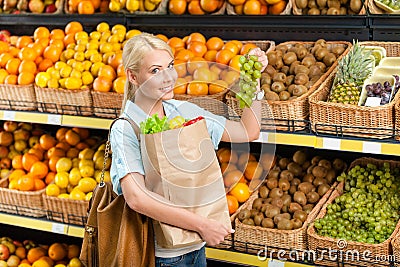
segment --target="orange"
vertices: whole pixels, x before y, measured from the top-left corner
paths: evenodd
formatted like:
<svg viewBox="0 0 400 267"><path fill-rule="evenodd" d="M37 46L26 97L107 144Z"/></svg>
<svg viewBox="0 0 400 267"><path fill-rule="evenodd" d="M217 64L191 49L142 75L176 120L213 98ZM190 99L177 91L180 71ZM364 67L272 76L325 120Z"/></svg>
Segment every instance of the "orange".
<svg viewBox="0 0 400 267"><path fill-rule="evenodd" d="M7 52L4 53L3 52L0 56L0 65L3 69L4 68L8 61L14 57L9 53Z"/></svg>
<svg viewBox="0 0 400 267"><path fill-rule="evenodd" d="M40 38L50 38L50 32L48 28L43 26L41 26L37 27L34 31L33 35L33 39L36 40Z"/></svg>
<svg viewBox="0 0 400 267"><path fill-rule="evenodd" d="M70 147L70 145L64 141L62 142L57 143L55 147L58 148L63 149L61 150L67 151Z"/></svg>
<svg viewBox="0 0 400 267"><path fill-rule="evenodd" d="M11 75L8 75L5 77L4 84L17 85L18 80L18 76L14 74L9 74Z"/></svg>
<svg viewBox="0 0 400 267"><path fill-rule="evenodd" d="M194 32L192 33L188 36L188 37L186 41L186 44L188 44L194 41L201 42L201 43L206 44L206 39L204 35L198 32Z"/></svg>
<svg viewBox="0 0 400 267"><path fill-rule="evenodd" d="M36 40L35 41L34 43L36 44L40 44L43 48L43 49L48 46L48 45L50 41L50 39L48 38L40 38Z"/></svg>
<svg viewBox="0 0 400 267"><path fill-rule="evenodd" d="M67 247L62 244L57 242L58 243L55 243L51 244L48 250L48 254L51 259L55 261L58 261L64 259L68 254L68 252Z"/></svg>
<svg viewBox="0 0 400 267"><path fill-rule="evenodd" d="M161 39L166 42L168 41L168 37L163 34L156 34L156 38L157 37Z"/></svg>
<svg viewBox="0 0 400 267"><path fill-rule="evenodd" d="M16 47L12 46L11 46L9 50L9 53L14 57L18 57L18 56L20 49Z"/></svg>
<svg viewBox="0 0 400 267"><path fill-rule="evenodd" d="M11 58L7 63L5 67L8 73L11 74L17 75L18 73L18 69L21 62L22 61L18 58Z"/></svg>
<svg viewBox="0 0 400 267"><path fill-rule="evenodd" d="M228 207L229 213L231 215L236 212L239 207L239 203L237 199L233 196L228 194L229 195L226 195Z"/></svg>
<svg viewBox="0 0 400 267"><path fill-rule="evenodd" d="M101 0L91 0L92 3L95 10L99 8L101 4Z"/></svg>
<svg viewBox="0 0 400 267"><path fill-rule="evenodd" d="M184 48L185 46L185 44L181 38L177 37L174 37L170 38L167 42L167 44L173 48L177 49L178 48Z"/></svg>
<svg viewBox="0 0 400 267"><path fill-rule="evenodd" d="M103 76L98 76L98 77L94 79L93 84L93 90L103 92L109 92L112 88L112 84L113 86L112 80Z"/></svg>
<svg viewBox="0 0 400 267"><path fill-rule="evenodd" d="M52 60L48 59L49 58L45 58L39 63L38 67L38 71L41 72L43 72L47 70L49 68L53 66L53 64Z"/></svg>
<svg viewBox="0 0 400 267"><path fill-rule="evenodd" d="M256 161L249 161L246 166L244 173L247 180L258 179L260 179L262 175L263 171L263 169L261 165Z"/></svg>
<svg viewBox="0 0 400 267"><path fill-rule="evenodd" d="M185 61L184 61L177 59L174 62L174 67L177 72L179 78L180 77L185 77L187 74L187 70Z"/></svg>
<svg viewBox="0 0 400 267"><path fill-rule="evenodd" d="M248 185L245 183L238 183L228 192L237 199L239 203L244 203L250 196L250 191Z"/></svg>
<svg viewBox="0 0 400 267"><path fill-rule="evenodd" d="M179 77L176 81L173 91L174 91L174 94L186 94L187 82L185 78Z"/></svg>
<svg viewBox="0 0 400 267"><path fill-rule="evenodd" d="M189 2L188 6L188 10L189 14L194 15L204 15L205 13L205 11L201 8L200 4L200 0L193 0Z"/></svg>
<svg viewBox="0 0 400 267"><path fill-rule="evenodd" d="M69 158L74 158L78 157L79 151L77 148L73 147L71 147L71 148L67 150L67 152L66 156Z"/></svg>
<svg viewBox="0 0 400 267"><path fill-rule="evenodd" d="M192 41L188 43L187 48L188 50L192 51L195 56L198 57L203 57L206 52L207 52L207 48L205 44L206 43L204 43L197 41Z"/></svg>
<svg viewBox="0 0 400 267"><path fill-rule="evenodd" d="M185 0L170 0L168 3L168 8L171 13L177 15L181 15L185 13L186 11L187 5L187 1Z"/></svg>
<svg viewBox="0 0 400 267"><path fill-rule="evenodd" d="M229 42L225 43L223 47L222 48L222 49L229 50L233 52L233 54L237 55L238 54L240 49L236 43L232 41L227 41Z"/></svg>
<svg viewBox="0 0 400 267"><path fill-rule="evenodd" d="M237 170L237 168L235 164L230 164L226 162L220 164L220 168L223 175L226 175L224 174L234 170Z"/></svg>
<svg viewBox="0 0 400 267"><path fill-rule="evenodd" d="M118 77L122 76L126 76L125 70L123 64L119 64L121 65L118 65L117 70L117 75Z"/></svg>
<svg viewBox="0 0 400 267"><path fill-rule="evenodd" d="M239 182L244 182L246 181L244 176L242 172L239 170L235 169L224 173L223 179L224 181L224 185L226 188L230 188Z"/></svg>
<svg viewBox="0 0 400 267"><path fill-rule="evenodd" d="M205 56L203 56L206 61L215 62L216 58L217 51L215 50L209 50L203 55Z"/></svg>
<svg viewBox="0 0 400 267"><path fill-rule="evenodd" d="M94 6L92 2L93 1L87 0L83 0L85 1L80 1L78 5L78 14L94 14L95 10Z"/></svg>
<svg viewBox="0 0 400 267"><path fill-rule="evenodd" d="M83 27L81 23L77 21L71 21L66 25L64 30L65 34L75 33L78 32L83 31Z"/></svg>
<svg viewBox="0 0 400 267"><path fill-rule="evenodd" d="M243 14L243 5L236 5L235 7L234 5L234 10L236 14L241 15Z"/></svg>
<svg viewBox="0 0 400 267"><path fill-rule="evenodd" d="M74 146L78 144L81 140L81 138L79 134L71 129L69 129L65 134L65 141L72 146Z"/></svg>
<svg viewBox="0 0 400 267"><path fill-rule="evenodd" d="M209 94L214 94L219 93L223 91L229 87L227 86L229 86L227 82L223 80L216 80L209 84Z"/></svg>
<svg viewBox="0 0 400 267"><path fill-rule="evenodd" d="M43 52L45 47L41 44L37 42L29 44L28 45L27 47L34 49L37 57L41 56Z"/></svg>
<svg viewBox="0 0 400 267"><path fill-rule="evenodd" d="M256 44L252 43L245 43L240 50L240 54L243 55L249 53L251 49L257 48L258 46Z"/></svg>
<svg viewBox="0 0 400 267"><path fill-rule="evenodd" d="M22 157L22 165L24 170L29 171L30 171L30 169L34 163L39 161L39 158L34 154L29 153L25 153Z"/></svg>
<svg viewBox="0 0 400 267"><path fill-rule="evenodd" d="M46 183L42 180L37 178L32 179L34 180L34 191L40 190L45 188L46 187Z"/></svg>
<svg viewBox="0 0 400 267"><path fill-rule="evenodd" d="M57 39L53 39L51 40L50 41L50 45L51 45L60 49L61 50L63 50L65 46L64 41L62 40Z"/></svg>
<svg viewBox="0 0 400 267"><path fill-rule="evenodd" d="M228 66L235 70L240 71L240 67L241 63L240 65L239 60L241 56L242 55L235 55L229 62Z"/></svg>
<svg viewBox="0 0 400 267"><path fill-rule="evenodd" d="M230 60L236 55L230 50L222 49L223 50L219 50L216 54L216 62L221 64L228 65Z"/></svg>
<svg viewBox="0 0 400 267"><path fill-rule="evenodd" d="M33 147L29 149L28 152L29 153L33 154L37 156L39 160L43 160L44 156L44 151L40 148Z"/></svg>
<svg viewBox="0 0 400 267"><path fill-rule="evenodd" d="M24 72L20 72L18 75L17 82L19 85L26 85L33 84L35 79L35 77L34 73L29 72L25 71Z"/></svg>
<svg viewBox="0 0 400 267"><path fill-rule="evenodd" d="M116 70L117 70L119 65L122 65L122 52L117 52L110 56L107 61L107 64L113 67L115 71Z"/></svg>
<svg viewBox="0 0 400 267"><path fill-rule="evenodd" d="M56 132L56 139L60 142L64 141L65 140L65 136L66 132L70 129L65 127L60 127Z"/></svg>
<svg viewBox="0 0 400 267"><path fill-rule="evenodd" d="M9 47L10 47L9 43L8 43L4 41L0 41L0 53L8 52L9 51Z"/></svg>
<svg viewBox="0 0 400 267"><path fill-rule="evenodd" d="M286 1L282 0L277 3L269 6L268 10L268 14L278 15L284 11L286 7Z"/></svg>
<svg viewBox="0 0 400 267"><path fill-rule="evenodd" d="M260 10L260 15L264 15L268 14L268 6L263 4L262 2Z"/></svg>
<svg viewBox="0 0 400 267"><path fill-rule="evenodd" d="M33 178L43 179L46 176L49 171L49 168L46 163L45 163L41 161L38 161L34 163L29 171L31 174L32 172Z"/></svg>
<svg viewBox="0 0 400 267"><path fill-rule="evenodd" d="M43 53L43 57L46 59L49 59L54 63L58 61L60 57L62 51L63 50L54 45L51 45L46 47Z"/></svg>
<svg viewBox="0 0 400 267"><path fill-rule="evenodd" d="M75 33L71 33L66 35L65 36L63 39L64 44L66 47L70 44L74 44L75 42Z"/></svg>
<svg viewBox="0 0 400 267"><path fill-rule="evenodd" d="M82 150L89 147L90 146L86 143L84 142L80 142L74 147L81 151Z"/></svg>
<svg viewBox="0 0 400 267"><path fill-rule="evenodd" d="M191 58L195 56L195 53L193 51L183 48L185 49L180 49L176 54L174 58L175 58L175 60L187 61Z"/></svg>
<svg viewBox="0 0 400 267"><path fill-rule="evenodd" d="M257 0L247 0L244 4L243 9L243 13L246 15L260 15L261 13L261 3Z"/></svg>
<svg viewBox="0 0 400 267"><path fill-rule="evenodd" d="M66 151L62 149L55 146L53 147L51 147L47 152L47 158L49 158L49 159L55 156L58 157L65 157Z"/></svg>
<svg viewBox="0 0 400 267"><path fill-rule="evenodd" d="M208 95L208 87L207 83L203 82L190 82L187 86L187 94L192 95Z"/></svg>
<svg viewBox="0 0 400 267"><path fill-rule="evenodd" d="M217 157L220 163L224 163L225 162L233 164L236 164L238 160L238 157L237 152L229 149L223 149L219 154L218 152Z"/></svg>
<svg viewBox="0 0 400 267"><path fill-rule="evenodd" d="M17 155L13 157L12 160L12 165L13 169L23 169L22 162L22 155Z"/></svg>
<svg viewBox="0 0 400 267"><path fill-rule="evenodd" d="M55 29L51 30L49 38L52 39L60 39L62 40L64 38L65 34L65 32L61 29Z"/></svg>
<svg viewBox="0 0 400 267"><path fill-rule="evenodd" d="M45 178L45 183L48 185L54 181L56 173L51 171L49 172L48 173Z"/></svg>
<svg viewBox="0 0 400 267"><path fill-rule="evenodd" d="M47 254L45 249L39 246L30 249L27 254L27 260L31 263L33 263L43 256L45 256Z"/></svg>
<svg viewBox="0 0 400 267"><path fill-rule="evenodd" d="M219 7L220 0L200 0L200 7L206 12L211 13L216 11Z"/></svg>
<svg viewBox="0 0 400 267"><path fill-rule="evenodd" d="M200 57L193 57L187 61L186 68L187 66L187 70L191 75L197 69L201 67L208 68L208 64L206 60L204 58Z"/></svg>
<svg viewBox="0 0 400 267"><path fill-rule="evenodd" d="M56 145L57 141L55 137L51 136L51 135L46 133L46 134L41 135L39 139L40 146L45 150L48 150Z"/></svg>
<svg viewBox="0 0 400 267"><path fill-rule="evenodd" d="M236 6L238 5L242 5L244 4L246 0L228 0L228 2L232 5Z"/></svg>
<svg viewBox="0 0 400 267"><path fill-rule="evenodd" d="M49 157L49 160L48 165L51 172L57 172L56 167L57 161L61 158L57 156L52 156L54 157Z"/></svg>
<svg viewBox="0 0 400 267"><path fill-rule="evenodd" d="M28 175L24 175L18 179L17 182L18 189L22 191L31 191L35 189L35 183L34 178Z"/></svg>
<svg viewBox="0 0 400 267"><path fill-rule="evenodd" d="M29 43L33 43L33 39L29 36L24 35L19 37L18 38L15 46L20 49L27 46Z"/></svg>
<svg viewBox="0 0 400 267"><path fill-rule="evenodd" d="M8 75L8 72L4 69L0 69L0 84L3 84L7 75Z"/></svg>
<svg viewBox="0 0 400 267"><path fill-rule="evenodd" d="M67 250L68 248L67 258L70 259L79 257L80 253L80 249L81 250L79 246L74 244L69 244Z"/></svg>
<svg viewBox="0 0 400 267"><path fill-rule="evenodd" d="M114 91L118 93L123 94L125 89L125 85L127 80L127 77L125 76L119 76L121 77L117 77L113 82L112 88L113 90Z"/></svg>
<svg viewBox="0 0 400 267"><path fill-rule="evenodd" d="M97 76L102 76L112 81L113 80L117 77L116 71L115 70L112 66L108 65L102 65L99 69Z"/></svg>
<svg viewBox="0 0 400 267"><path fill-rule="evenodd" d="M72 130L77 133L78 133L79 137L80 135L81 140L85 140L86 139L90 136L90 132L89 129L85 128L77 127L73 127Z"/></svg>
<svg viewBox="0 0 400 267"><path fill-rule="evenodd" d="M8 179L9 179L9 181L15 180L19 180L18 179L26 174L24 170L19 168L20 169L14 169L10 175ZM22 156L21 154L21 158L22 160Z"/></svg>
<svg viewBox="0 0 400 267"><path fill-rule="evenodd" d="M206 43L208 50L219 50L223 48L224 42L221 38L217 37L214 36L214 37L209 38Z"/></svg>

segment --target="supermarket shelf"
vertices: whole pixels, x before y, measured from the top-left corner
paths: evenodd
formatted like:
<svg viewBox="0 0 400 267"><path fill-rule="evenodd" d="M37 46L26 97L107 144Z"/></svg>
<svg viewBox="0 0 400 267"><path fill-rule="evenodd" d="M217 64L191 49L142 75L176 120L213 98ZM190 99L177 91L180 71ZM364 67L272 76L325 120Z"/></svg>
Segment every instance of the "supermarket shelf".
<svg viewBox="0 0 400 267"><path fill-rule="evenodd" d="M387 41L399 41L400 28L399 30L398 26L400 23L400 15L380 14L382 15L369 15L368 18L369 22L368 23L371 30L372 40Z"/></svg>
<svg viewBox="0 0 400 267"><path fill-rule="evenodd" d="M44 231L58 234L62 234L75 237L83 237L84 229L80 226L76 226L55 222L49 221L45 219L28 217L3 213L0 213L0 221L2 224L6 224L14 226L22 227L31 229Z"/></svg>

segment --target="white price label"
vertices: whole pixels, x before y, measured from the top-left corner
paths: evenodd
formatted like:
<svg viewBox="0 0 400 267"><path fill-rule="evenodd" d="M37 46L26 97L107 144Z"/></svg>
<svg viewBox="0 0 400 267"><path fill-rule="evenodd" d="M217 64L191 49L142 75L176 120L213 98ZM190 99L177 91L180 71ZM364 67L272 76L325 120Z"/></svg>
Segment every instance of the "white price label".
<svg viewBox="0 0 400 267"><path fill-rule="evenodd" d="M47 122L50 124L57 125L61 125L61 115L55 114L49 114L48 117Z"/></svg>
<svg viewBox="0 0 400 267"><path fill-rule="evenodd" d="M283 267L285 266L285 262L280 261L272 259L268 261L268 267Z"/></svg>
<svg viewBox="0 0 400 267"><path fill-rule="evenodd" d="M341 139L329 138L324 137L323 140L323 144L322 144L324 149L336 150L340 150L341 143Z"/></svg>
<svg viewBox="0 0 400 267"><path fill-rule="evenodd" d="M5 110L3 113L3 119L6 120L14 120L15 118L15 113L16 112L12 111Z"/></svg>
<svg viewBox="0 0 400 267"><path fill-rule="evenodd" d="M52 231L53 233L64 234L65 232L65 226L62 224L56 223L52 223Z"/></svg>
<svg viewBox="0 0 400 267"><path fill-rule="evenodd" d="M361 144L363 144L362 150L364 153L381 154L381 149L382 147L380 143L376 142L371 142L365 141Z"/></svg>

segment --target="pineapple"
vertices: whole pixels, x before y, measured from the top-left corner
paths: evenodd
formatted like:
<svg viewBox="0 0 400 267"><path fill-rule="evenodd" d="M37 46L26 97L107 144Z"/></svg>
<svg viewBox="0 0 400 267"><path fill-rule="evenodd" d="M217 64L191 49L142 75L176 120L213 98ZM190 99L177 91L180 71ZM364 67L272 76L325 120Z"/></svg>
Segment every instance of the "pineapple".
<svg viewBox="0 0 400 267"><path fill-rule="evenodd" d="M370 76L372 71L373 61L370 51L365 51L363 46L359 45L357 41L353 41L353 47L338 63L338 68L329 97L329 102L339 103L356 105L358 104L364 80Z"/></svg>

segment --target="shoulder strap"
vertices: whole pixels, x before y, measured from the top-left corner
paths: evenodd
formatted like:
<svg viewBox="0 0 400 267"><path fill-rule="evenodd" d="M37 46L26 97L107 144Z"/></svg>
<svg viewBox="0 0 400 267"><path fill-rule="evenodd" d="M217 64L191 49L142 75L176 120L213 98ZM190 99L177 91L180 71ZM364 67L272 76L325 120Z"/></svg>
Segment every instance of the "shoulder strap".
<svg viewBox="0 0 400 267"><path fill-rule="evenodd" d="M139 140L140 136L140 132L139 127L133 120L127 117L119 117L115 119L111 122L109 129L108 138L108 142L110 139L110 135L111 129L114 123L119 120L125 120L130 123L133 129L138 140Z"/></svg>

